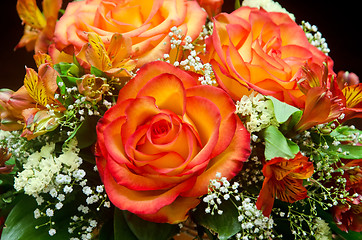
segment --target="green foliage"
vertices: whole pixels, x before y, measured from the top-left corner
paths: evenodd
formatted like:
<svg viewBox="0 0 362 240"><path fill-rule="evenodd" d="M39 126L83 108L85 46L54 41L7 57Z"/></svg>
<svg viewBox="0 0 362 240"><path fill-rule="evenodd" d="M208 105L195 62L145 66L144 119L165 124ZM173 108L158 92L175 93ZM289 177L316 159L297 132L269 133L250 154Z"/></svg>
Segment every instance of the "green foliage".
<svg viewBox="0 0 362 240"><path fill-rule="evenodd" d="M274 126L269 126L263 131L263 135L265 142L265 156L266 160L269 160L275 157L281 157L290 159L294 157L296 150L297 152L297 148L296 144L292 143L293 142L287 140L283 134Z"/></svg>
<svg viewBox="0 0 362 240"><path fill-rule="evenodd" d="M173 224L159 223L150 222L142 219L134 214L127 211L122 211L115 207L114 214L114 221L113 226L114 240L121 240L125 239L130 240L164 240L171 239L174 235L178 233L179 229L178 225ZM104 226L109 230L106 231L112 231L109 224ZM102 239L105 239L106 233L101 234ZM105 230L101 230L102 233Z"/></svg>
<svg viewBox="0 0 362 240"><path fill-rule="evenodd" d="M99 119L99 117L95 116L90 116L86 118L85 119L75 133L75 135L78 141L78 147L81 149L91 146L97 139L96 126Z"/></svg>
<svg viewBox="0 0 362 240"><path fill-rule="evenodd" d="M282 102L275 98L271 96L266 96L267 99L271 100L273 104L275 117L278 122L279 123L281 124L287 121L292 115L293 114L301 110L299 110L299 109L283 102Z"/></svg>
<svg viewBox="0 0 362 240"><path fill-rule="evenodd" d="M235 0L235 5L234 3L235 9L235 10L241 7L240 0Z"/></svg>
<svg viewBox="0 0 362 240"><path fill-rule="evenodd" d="M13 207L7 218L5 222L5 226L1 236L1 240L15 240L13 239L22 240L34 239L39 240L49 240L50 238L48 231L49 231L49 226L43 226L36 229L36 226L40 226L46 222L47 220L43 218L34 219L34 210L38 207L35 201L32 197L26 196L22 196L20 201ZM62 240L70 238L68 231L68 227L69 219L71 213L70 208L65 208L62 210L62 214L59 212L54 220L57 222L57 233L50 239L58 240Z"/></svg>
<svg viewBox="0 0 362 240"><path fill-rule="evenodd" d="M213 215L205 213L206 204L202 202L196 209L196 211L192 212L192 217L197 224L199 224L211 232L216 234L219 240L229 239L241 230L241 225L238 221L238 211L231 201L224 201L221 205L220 209L224 212L220 215L217 214Z"/></svg>

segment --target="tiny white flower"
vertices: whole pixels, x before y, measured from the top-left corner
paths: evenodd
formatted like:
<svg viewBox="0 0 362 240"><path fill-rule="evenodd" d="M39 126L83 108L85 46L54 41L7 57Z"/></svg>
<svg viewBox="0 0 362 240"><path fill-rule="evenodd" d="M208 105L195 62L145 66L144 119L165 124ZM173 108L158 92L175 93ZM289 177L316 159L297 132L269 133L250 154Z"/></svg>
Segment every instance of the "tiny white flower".
<svg viewBox="0 0 362 240"><path fill-rule="evenodd" d="M41 216L41 213L39 209L35 209L34 212L34 218L37 219Z"/></svg>
<svg viewBox="0 0 362 240"><path fill-rule="evenodd" d="M52 209L48 208L46 210L46 214L49 218L50 217L54 216L54 211Z"/></svg>
<svg viewBox="0 0 362 240"><path fill-rule="evenodd" d="M48 232L50 236L54 236L56 234L56 230L54 229L50 229L49 232Z"/></svg>

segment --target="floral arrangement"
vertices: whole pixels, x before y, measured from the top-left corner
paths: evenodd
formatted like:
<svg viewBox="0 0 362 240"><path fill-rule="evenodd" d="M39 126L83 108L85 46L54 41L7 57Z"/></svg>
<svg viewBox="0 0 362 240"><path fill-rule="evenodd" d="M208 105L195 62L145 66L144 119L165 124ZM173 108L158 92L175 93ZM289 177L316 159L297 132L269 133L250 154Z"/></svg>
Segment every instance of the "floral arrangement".
<svg viewBox="0 0 362 240"><path fill-rule="evenodd" d="M16 47L33 51L37 69L26 68L23 86L16 91L0 89L0 206L1 240L44 239L97 239L101 240L136 239L158 240L171 239L361 239L362 221L362 132L345 121L362 116L362 85L355 74L346 72L335 73L327 44L317 27L306 22L296 23L293 16L273 0L253 0L235 1L235 10L230 13L221 12L223 0L84 0L64 3L60 0L43 0L41 10L34 0L17 0L17 11L24 24L24 34Z"/></svg>

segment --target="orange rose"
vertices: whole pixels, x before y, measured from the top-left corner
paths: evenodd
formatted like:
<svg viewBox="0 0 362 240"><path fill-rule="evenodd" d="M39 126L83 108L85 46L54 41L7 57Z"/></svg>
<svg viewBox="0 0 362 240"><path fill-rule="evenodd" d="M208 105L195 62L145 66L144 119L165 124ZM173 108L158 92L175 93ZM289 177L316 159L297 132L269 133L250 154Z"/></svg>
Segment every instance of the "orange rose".
<svg viewBox="0 0 362 240"><path fill-rule="evenodd" d="M86 1L77 1L69 3L64 14L57 23L54 35L55 46L59 50L65 50L69 52L79 52L84 44L88 42L87 32L93 32L97 33L108 48L111 37L114 33L121 33L124 37L128 37L132 39L132 54L134 58L138 60L138 67L146 63L163 57L164 54L169 52L170 48L170 39L169 35L170 29L174 26L182 30L182 34L190 36L193 40L197 38L206 19L206 14L200 7L196 1L174 0L131 0L125 1L103 0L88 0Z"/></svg>
<svg viewBox="0 0 362 240"><path fill-rule="evenodd" d="M303 107L305 95L298 89L296 78L300 72L302 67L305 63L322 65L323 61L328 61L328 65L332 74L332 60L319 50L309 43L302 29L286 14L278 12L267 12L263 9L259 9L246 7L241 7L230 14L222 13L216 16L214 22L214 31L212 36L207 39L207 49L209 53L209 58L214 69L218 84L230 94L234 100L238 100L244 95L249 95L248 90L253 89L265 95L270 95L275 97L282 101L297 107Z"/></svg>
<svg viewBox="0 0 362 240"><path fill-rule="evenodd" d="M209 180L214 178L217 171L230 180L240 171L244 162L250 154L250 139L248 133L235 113L235 106L229 95L219 88L200 84L194 76L167 63L158 61L147 64L139 70L136 77L132 79L119 93L117 104L108 110L97 125L97 133L98 137L96 155L97 165L107 193L110 199L116 207L132 212L149 221L175 223L183 221L187 218L187 212L199 203L199 197L207 193Z"/></svg>

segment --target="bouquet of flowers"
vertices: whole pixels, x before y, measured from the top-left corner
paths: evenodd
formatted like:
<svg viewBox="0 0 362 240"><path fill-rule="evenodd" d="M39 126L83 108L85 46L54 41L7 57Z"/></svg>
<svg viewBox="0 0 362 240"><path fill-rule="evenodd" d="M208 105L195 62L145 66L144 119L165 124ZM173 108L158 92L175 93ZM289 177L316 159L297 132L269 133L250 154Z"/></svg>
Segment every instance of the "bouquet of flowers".
<svg viewBox="0 0 362 240"><path fill-rule="evenodd" d="M335 73L327 44L316 26L306 22L296 23L293 15L273 0L235 0L235 10L230 13L221 12L223 0L86 0L67 2L60 0L43 0L41 7L33 0L17 0L17 11L24 24L24 34L16 47L33 51L37 69L26 68L23 86L16 91L0 89L0 208L1 240L46 239L152 240L213 239L361 239L362 221L362 132L345 122L351 118L362 118L362 85L355 74L346 72Z"/></svg>

